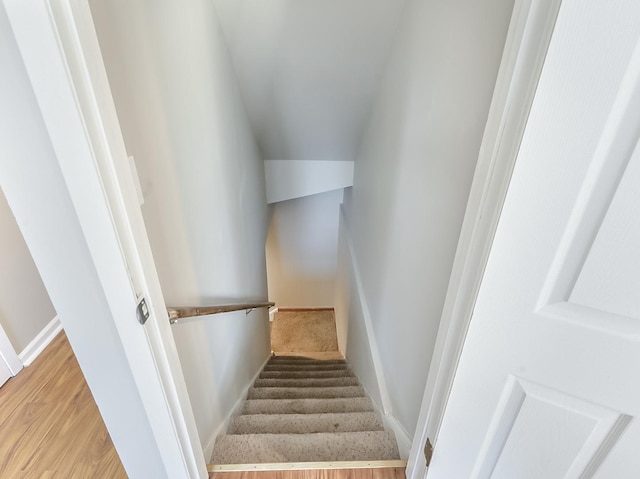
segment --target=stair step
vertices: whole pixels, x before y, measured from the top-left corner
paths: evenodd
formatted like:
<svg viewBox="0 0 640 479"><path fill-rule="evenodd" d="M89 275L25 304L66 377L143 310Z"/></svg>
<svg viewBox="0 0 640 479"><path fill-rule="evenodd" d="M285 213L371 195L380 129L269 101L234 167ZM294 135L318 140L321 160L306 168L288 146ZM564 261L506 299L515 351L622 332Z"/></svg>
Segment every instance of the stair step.
<svg viewBox="0 0 640 479"><path fill-rule="evenodd" d="M348 377L355 377L355 374L349 369L345 369L343 370L313 371L263 371L259 377L260 379L275 378L285 379L308 378L325 378Z"/></svg>
<svg viewBox="0 0 640 479"><path fill-rule="evenodd" d="M265 414L236 416L232 421L227 434L302 434L328 432L383 431L384 426L379 415L374 412L360 412L356 413L295 414Z"/></svg>
<svg viewBox="0 0 640 479"><path fill-rule="evenodd" d="M360 384L357 377L340 377L336 378L303 378L287 379L275 378L257 379L254 384L254 387L327 387L350 386L356 386Z"/></svg>
<svg viewBox="0 0 640 479"><path fill-rule="evenodd" d="M312 365L317 364L321 365L326 364L347 364L345 360L324 360L307 358L285 357L272 357L268 362L268 364L279 364L308 365Z"/></svg>
<svg viewBox="0 0 640 479"><path fill-rule="evenodd" d="M268 399L251 399L246 401L242 410L242 414L309 414L332 413L367 412L371 412L375 410L371 401L368 397L354 397L352 398L304 399L282 399L278 400Z"/></svg>
<svg viewBox="0 0 640 479"><path fill-rule="evenodd" d="M364 432L320 433L306 435L292 434L256 434L220 436L216 441L212 460L216 464L302 462L384 460L400 459L395 438L392 433L381 431L366 431Z"/></svg>
<svg viewBox="0 0 640 479"><path fill-rule="evenodd" d="M345 370L349 369L347 364L311 364L307 365L301 364L273 364L269 363L265 366L264 371L317 371L340 370Z"/></svg>
<svg viewBox="0 0 640 479"><path fill-rule="evenodd" d="M300 388L292 387L274 387L268 388L254 387L249 389L247 399L288 399L311 398L338 398L359 397L366 396L362 386L345 386L343 387L304 387Z"/></svg>

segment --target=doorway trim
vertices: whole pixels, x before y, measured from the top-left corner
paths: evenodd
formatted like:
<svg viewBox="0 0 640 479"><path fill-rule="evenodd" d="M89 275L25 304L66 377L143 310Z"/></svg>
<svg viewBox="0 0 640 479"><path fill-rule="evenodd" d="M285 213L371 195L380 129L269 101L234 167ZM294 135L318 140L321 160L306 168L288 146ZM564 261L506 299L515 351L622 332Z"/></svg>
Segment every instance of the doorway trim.
<svg viewBox="0 0 640 479"><path fill-rule="evenodd" d="M4 362L12 376L16 376L23 368L23 364L16 352L2 326L0 324L0 360Z"/></svg>
<svg viewBox="0 0 640 479"><path fill-rule="evenodd" d="M484 272L520 145L557 17L561 0L515 0L513 11L486 125L455 257L419 417L407 467L407 479L423 479L428 473L424 450L428 437L437 454L437 438L443 418Z"/></svg>
<svg viewBox="0 0 640 479"><path fill-rule="evenodd" d="M169 322L138 201L137 195L91 16L88 0L4 0L7 13L61 171L91 254L92 261L114 318L114 324L151 428L151 432L168 478L207 478L206 466ZM146 301L150 315L144 326L136 322L135 305L142 296ZM101 209L92 211L92 205L99 205Z"/></svg>

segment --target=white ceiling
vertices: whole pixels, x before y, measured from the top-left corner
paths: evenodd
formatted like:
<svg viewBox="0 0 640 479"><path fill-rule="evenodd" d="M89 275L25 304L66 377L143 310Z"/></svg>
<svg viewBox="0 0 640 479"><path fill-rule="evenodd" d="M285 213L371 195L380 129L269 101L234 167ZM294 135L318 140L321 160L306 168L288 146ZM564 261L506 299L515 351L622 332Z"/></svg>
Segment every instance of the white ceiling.
<svg viewBox="0 0 640 479"><path fill-rule="evenodd" d="M405 0L213 0L228 44L255 135L265 160L354 160L356 148L393 40Z"/></svg>

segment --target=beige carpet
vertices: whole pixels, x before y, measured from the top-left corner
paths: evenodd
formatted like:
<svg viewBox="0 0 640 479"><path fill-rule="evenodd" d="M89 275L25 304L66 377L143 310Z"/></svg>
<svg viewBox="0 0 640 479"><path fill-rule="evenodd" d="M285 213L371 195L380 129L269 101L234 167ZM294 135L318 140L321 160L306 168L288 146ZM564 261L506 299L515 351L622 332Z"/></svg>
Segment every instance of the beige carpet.
<svg viewBox="0 0 640 479"><path fill-rule="evenodd" d="M272 357L248 393L248 398L240 414L231 420L227 434L217 437L213 451L212 464L284 463L291 462L358 461L393 460L400 459L394 434L385 430L383 420L345 360L318 360L296 357Z"/></svg>
<svg viewBox="0 0 640 479"><path fill-rule="evenodd" d="M338 347L334 311L284 311L277 312L271 325L271 348L276 355L297 352L333 352L338 351Z"/></svg>
<svg viewBox="0 0 640 479"><path fill-rule="evenodd" d="M394 434L385 430L381 415L377 412L363 387L338 350L334 311L283 311L276 314L271 326L272 349L274 353L247 394L247 399L240 414L231 419L227 433L216 438L212 459L213 464L238 464L341 461L364 461L400 459Z"/></svg>

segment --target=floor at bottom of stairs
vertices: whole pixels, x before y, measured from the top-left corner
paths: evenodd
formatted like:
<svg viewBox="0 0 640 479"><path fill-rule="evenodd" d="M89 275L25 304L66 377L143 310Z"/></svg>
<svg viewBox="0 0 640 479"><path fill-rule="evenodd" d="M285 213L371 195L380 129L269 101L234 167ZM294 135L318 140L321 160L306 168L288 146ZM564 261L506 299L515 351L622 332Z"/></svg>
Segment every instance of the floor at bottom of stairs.
<svg viewBox="0 0 640 479"><path fill-rule="evenodd" d="M209 479L405 479L405 467L394 467L392 468L350 469L327 469L305 470L253 471L221 472L213 472L209 473Z"/></svg>

